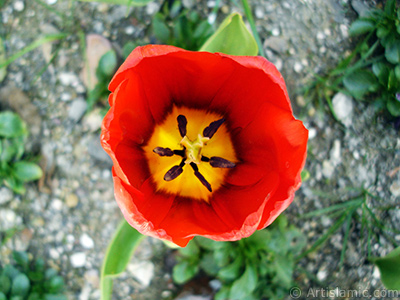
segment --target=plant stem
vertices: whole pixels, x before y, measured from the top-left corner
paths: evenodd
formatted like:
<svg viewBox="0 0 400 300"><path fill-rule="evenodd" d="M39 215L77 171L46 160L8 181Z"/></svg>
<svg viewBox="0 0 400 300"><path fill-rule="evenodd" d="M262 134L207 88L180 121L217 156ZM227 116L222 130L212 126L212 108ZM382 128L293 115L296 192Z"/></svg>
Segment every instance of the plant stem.
<svg viewBox="0 0 400 300"><path fill-rule="evenodd" d="M257 31L251 10L247 0L242 0L242 3L245 15L248 20L254 37L257 43L259 50L259 54L264 57L265 57L265 52L264 54L263 46L261 42L261 40Z"/></svg>

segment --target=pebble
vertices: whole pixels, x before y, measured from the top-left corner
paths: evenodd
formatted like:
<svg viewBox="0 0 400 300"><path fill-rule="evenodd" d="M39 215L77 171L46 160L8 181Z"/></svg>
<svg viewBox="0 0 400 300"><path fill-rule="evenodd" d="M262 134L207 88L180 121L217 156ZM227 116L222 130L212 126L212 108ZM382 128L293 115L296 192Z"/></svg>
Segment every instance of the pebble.
<svg viewBox="0 0 400 300"><path fill-rule="evenodd" d="M349 96L342 93L338 93L333 97L332 101L333 109L338 119L347 127L348 127L352 124L353 112L353 104L352 97Z"/></svg>
<svg viewBox="0 0 400 300"><path fill-rule="evenodd" d="M153 1L149 3L148 3L146 7L146 13L149 15L154 15L159 9L159 4ZM191 6L194 4L189 3L193 1L185 1L184 5L187 7Z"/></svg>
<svg viewBox="0 0 400 300"><path fill-rule="evenodd" d="M99 274L98 270L94 269L92 269L85 272L84 277L88 283L92 285L93 287L97 288L99 285Z"/></svg>
<svg viewBox="0 0 400 300"><path fill-rule="evenodd" d="M62 209L63 203L61 200L56 198L57 199L53 199L51 203L51 206L54 210L59 211Z"/></svg>
<svg viewBox="0 0 400 300"><path fill-rule="evenodd" d="M20 12L24 10L24 3L21 1L16 1L13 6L15 11L16 11Z"/></svg>
<svg viewBox="0 0 400 300"><path fill-rule="evenodd" d="M317 135L317 130L314 128L309 128L309 140L310 140L314 139Z"/></svg>
<svg viewBox="0 0 400 300"><path fill-rule="evenodd" d="M331 178L335 170L334 166L333 165L330 161L326 160L324 160L322 164L322 174L327 178Z"/></svg>
<svg viewBox="0 0 400 300"><path fill-rule="evenodd" d="M66 202L67 207L72 208L76 207L79 202L79 199L75 194L71 193L72 194L68 194L65 199L65 204Z"/></svg>
<svg viewBox="0 0 400 300"><path fill-rule="evenodd" d="M318 271L317 276L318 280L323 281L326 279L328 274L326 269L322 269Z"/></svg>
<svg viewBox="0 0 400 300"><path fill-rule="evenodd" d="M134 263L128 265L128 270L132 275L144 288L148 287L150 283L154 276L154 265L152 262L148 261L142 261Z"/></svg>
<svg viewBox="0 0 400 300"><path fill-rule="evenodd" d="M58 0L46 0L46 3L50 5L52 5L58 2L56 1Z"/></svg>
<svg viewBox="0 0 400 300"><path fill-rule="evenodd" d="M341 144L340 140L336 139L333 144L333 146L330 152L330 160L334 166L337 166L341 161Z"/></svg>
<svg viewBox="0 0 400 300"><path fill-rule="evenodd" d="M5 187L1 187L0 190L0 205L3 204L4 204L12 200L13 198L13 192L9 189Z"/></svg>
<svg viewBox="0 0 400 300"><path fill-rule="evenodd" d="M88 234L84 233L85 234L82 234L79 241L83 248L88 249L92 249L94 246L94 242L93 240Z"/></svg>
<svg viewBox="0 0 400 300"><path fill-rule="evenodd" d="M400 183L398 182L394 182L390 187L389 189L393 196L398 197L400 196Z"/></svg>
<svg viewBox="0 0 400 300"><path fill-rule="evenodd" d="M72 254L70 258L71 265L75 268L79 268L84 266L86 263L86 254L82 252L79 252Z"/></svg>
<svg viewBox="0 0 400 300"><path fill-rule="evenodd" d="M13 228L22 224L22 218L16 214L13 210L9 209L3 209L1 210L0 211L0 231L5 231L9 229Z"/></svg>
<svg viewBox="0 0 400 300"><path fill-rule="evenodd" d="M73 101L68 112L68 117L72 120L76 122L80 120L83 116L86 111L87 107L87 103L85 100L81 99L77 99Z"/></svg>
<svg viewBox="0 0 400 300"><path fill-rule="evenodd" d="M59 74L58 79L59 79L61 84L66 86L70 86L74 84L74 83L78 81L77 77L74 73L68 72L63 72Z"/></svg>
<svg viewBox="0 0 400 300"><path fill-rule="evenodd" d="M49 251L49 254L52 259L57 260L60 258L60 254L55 248L51 248Z"/></svg>
<svg viewBox="0 0 400 300"><path fill-rule="evenodd" d="M90 132L94 132L100 129L101 127L102 121L103 119L101 113L99 109L95 109L87 114L84 118L82 122L82 123L86 129L87 128Z"/></svg>
<svg viewBox="0 0 400 300"><path fill-rule="evenodd" d="M303 66L300 62L296 62L293 67L294 71L298 73L300 73L302 71L303 67Z"/></svg>

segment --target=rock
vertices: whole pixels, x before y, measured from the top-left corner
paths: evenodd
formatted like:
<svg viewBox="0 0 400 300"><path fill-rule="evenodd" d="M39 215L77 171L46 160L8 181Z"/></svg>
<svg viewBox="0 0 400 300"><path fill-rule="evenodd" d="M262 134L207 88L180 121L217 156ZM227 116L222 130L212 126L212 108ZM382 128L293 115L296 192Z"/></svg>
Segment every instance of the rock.
<svg viewBox="0 0 400 300"><path fill-rule="evenodd" d="M317 274L317 276L318 280L323 281L326 279L328 274L326 269L320 269Z"/></svg>
<svg viewBox="0 0 400 300"><path fill-rule="evenodd" d="M88 152L93 158L97 160L105 163L110 166L113 164L111 159L104 150L101 146L100 140L97 135L95 138L91 138L88 142L88 147L87 145Z"/></svg>
<svg viewBox="0 0 400 300"><path fill-rule="evenodd" d="M266 39L264 43L264 47L267 47L278 53L284 53L288 48L288 44L286 40L282 37L278 36L270 36L270 37Z"/></svg>
<svg viewBox="0 0 400 300"><path fill-rule="evenodd" d="M361 0L352 0L351 3L351 5L356 12L357 12L359 16L364 16L369 9L370 11L370 7L366 4L368 2Z"/></svg>
<svg viewBox="0 0 400 300"><path fill-rule="evenodd" d="M324 160L322 164L322 174L327 178L331 178L335 170L334 166L333 165L330 161L326 160Z"/></svg>
<svg viewBox="0 0 400 300"><path fill-rule="evenodd" d="M104 54L112 49L110 41L100 35L94 34L89 34L86 38L86 51L87 63L85 64L81 74L81 77L86 87L90 90L94 88L98 81L96 74L96 70L98 66L99 62L101 58Z"/></svg>
<svg viewBox="0 0 400 300"><path fill-rule="evenodd" d="M398 197L400 196L400 183L398 182L394 182L390 187L389 189L393 196Z"/></svg>
<svg viewBox="0 0 400 300"><path fill-rule="evenodd" d="M349 96L342 93L338 93L333 97L332 101L333 109L336 115L340 122L341 122L347 127L351 126L353 115L353 104L352 97Z"/></svg>
<svg viewBox="0 0 400 300"><path fill-rule="evenodd" d="M15 11L19 12L23 11L25 6L23 1L18 1L14 2L14 3L13 7Z"/></svg>
<svg viewBox="0 0 400 300"><path fill-rule="evenodd" d="M77 99L72 102L72 103L69 110L68 115L69 118L74 121L77 122L81 119L86 111L87 107L87 103L85 100L81 99Z"/></svg>
<svg viewBox="0 0 400 300"><path fill-rule="evenodd" d="M69 72L61 72L58 76L58 78L61 84L65 86L68 86L77 85L79 81L75 73Z"/></svg>
<svg viewBox="0 0 400 300"><path fill-rule="evenodd" d="M132 275L144 288L148 287L150 283L154 276L154 265L152 262L148 261L138 261L140 262L133 263L129 265L128 266L128 270Z"/></svg>
<svg viewBox="0 0 400 300"><path fill-rule="evenodd" d="M98 288L99 284L99 274L98 270L94 269L93 269L85 272L84 277L89 284L93 287Z"/></svg>
<svg viewBox="0 0 400 300"><path fill-rule="evenodd" d="M79 202L79 199L75 194L71 193L72 194L68 194L65 199L65 204L66 202L67 207L72 208L76 207Z"/></svg>
<svg viewBox="0 0 400 300"><path fill-rule="evenodd" d="M4 204L12 200L13 198L13 192L9 189L5 187L1 187L0 190L0 205Z"/></svg>
<svg viewBox="0 0 400 300"><path fill-rule="evenodd" d="M14 239L15 246L14 244L14 246L16 251L26 251L28 248L33 236L33 232L31 229L27 228L24 229L16 235L16 239Z"/></svg>
<svg viewBox="0 0 400 300"><path fill-rule="evenodd" d="M82 122L83 126L89 130L90 132L94 132L100 129L101 127L102 122L103 118L101 114L100 109L95 109L87 114L84 118Z"/></svg>
<svg viewBox="0 0 400 300"><path fill-rule="evenodd" d="M331 150L330 151L330 160L334 167L341 163L341 144L340 140L336 139L333 144L333 146Z"/></svg>
<svg viewBox="0 0 400 300"><path fill-rule="evenodd" d="M80 240L80 244L81 244L83 248L88 249L92 249L94 247L94 243L93 239L87 234L85 233L81 235Z"/></svg>
<svg viewBox="0 0 400 300"><path fill-rule="evenodd" d="M0 212L0 231L5 231L13 228L22 224L22 218L16 214L13 210L9 209L1 209Z"/></svg>
<svg viewBox="0 0 400 300"><path fill-rule="evenodd" d="M75 268L83 267L86 263L86 254L82 252L78 252L73 254L72 254L70 258L71 265Z"/></svg>

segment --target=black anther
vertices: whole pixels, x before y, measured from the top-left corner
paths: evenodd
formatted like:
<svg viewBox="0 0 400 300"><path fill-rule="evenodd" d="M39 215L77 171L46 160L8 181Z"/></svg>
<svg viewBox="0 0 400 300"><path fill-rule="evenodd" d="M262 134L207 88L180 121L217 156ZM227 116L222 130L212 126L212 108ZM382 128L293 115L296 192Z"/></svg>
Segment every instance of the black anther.
<svg viewBox="0 0 400 300"><path fill-rule="evenodd" d="M185 116L183 115L179 115L177 118L178 123L178 127L181 137L185 137L187 132L187 127L186 129L187 124L187 120Z"/></svg>
<svg viewBox="0 0 400 300"><path fill-rule="evenodd" d="M183 170L183 169L181 165L174 165L164 176L164 180L166 181L170 181L176 178L181 174L182 174Z"/></svg>
<svg viewBox="0 0 400 300"><path fill-rule="evenodd" d="M211 157L209 160L210 165L215 168L231 168L235 167L235 163L231 162L230 161L223 158L214 156L215 157Z"/></svg>
<svg viewBox="0 0 400 300"><path fill-rule="evenodd" d="M198 166L194 163L193 162L189 165L193 168L195 176L199 179L202 184L211 192L212 192L212 189L210 184L199 171Z"/></svg>
<svg viewBox="0 0 400 300"><path fill-rule="evenodd" d="M172 150L168 148L159 147L155 147L157 148L153 149L153 152L161 156L173 156L175 151Z"/></svg>
<svg viewBox="0 0 400 300"><path fill-rule="evenodd" d="M182 150L173 150L173 154L178 155L182 157L185 157L185 150L184 149Z"/></svg>
<svg viewBox="0 0 400 300"><path fill-rule="evenodd" d="M223 117L222 119L215 121L211 122L210 125L203 130L203 136L205 137L212 138L212 137L216 132L225 120Z"/></svg>

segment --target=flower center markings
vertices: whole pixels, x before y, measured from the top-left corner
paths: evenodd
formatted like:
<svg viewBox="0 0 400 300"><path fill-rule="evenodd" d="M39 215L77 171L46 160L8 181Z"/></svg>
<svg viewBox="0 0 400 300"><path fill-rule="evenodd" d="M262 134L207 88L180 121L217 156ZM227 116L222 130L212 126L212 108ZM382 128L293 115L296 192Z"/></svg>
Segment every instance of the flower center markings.
<svg viewBox="0 0 400 300"><path fill-rule="evenodd" d="M235 163L221 157L216 156L208 157L202 155L202 149L206 146L208 141L212 138L219 128L224 122L224 118L212 122L204 129L202 134L198 134L197 139L192 141L187 136L187 118L183 115L179 115L177 118L179 132L182 139L179 144L185 149L177 150L171 150L170 148L156 147L152 151L160 156L172 156L177 155L182 157L180 164L174 166L167 171L163 179L166 181L171 181L175 179L183 173L183 167L186 165L190 165L194 172L195 177L200 181L202 185L206 187L209 192L213 192L211 185L203 175L199 171L198 165L202 162L209 163L214 168L231 168L235 167Z"/></svg>

